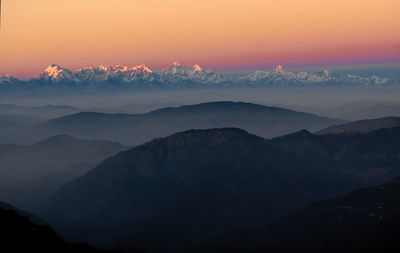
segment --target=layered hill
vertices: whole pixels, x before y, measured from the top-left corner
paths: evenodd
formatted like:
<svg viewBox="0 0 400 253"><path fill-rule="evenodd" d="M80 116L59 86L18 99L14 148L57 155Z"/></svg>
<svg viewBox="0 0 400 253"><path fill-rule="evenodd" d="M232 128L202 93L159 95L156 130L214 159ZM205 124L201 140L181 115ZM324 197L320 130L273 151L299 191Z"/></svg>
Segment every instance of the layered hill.
<svg viewBox="0 0 400 253"><path fill-rule="evenodd" d="M383 128L391 128L400 126L400 117L386 117L384 118L372 119L356 121L345 124L331 126L317 132L317 134L332 134L349 133L347 134L356 133L366 133L375 130Z"/></svg>
<svg viewBox="0 0 400 253"><path fill-rule="evenodd" d="M269 224L286 215L290 214L314 201L339 196L361 186L382 182L400 173L400 128L384 129L366 134L317 136L305 131L272 140L267 140L238 129L193 130L158 139L121 153L108 159L84 176L64 186L45 202L40 211L41 215L70 236L81 236L99 244L115 243L140 245L152 249L159 247L178 250L182 247L206 242L231 230L258 227Z"/></svg>
<svg viewBox="0 0 400 253"><path fill-rule="evenodd" d="M55 105L37 106L31 107L21 106L10 104L0 104L0 115L18 117L27 117L43 119L51 119L77 113L84 111L83 109L64 105Z"/></svg>
<svg viewBox="0 0 400 253"><path fill-rule="evenodd" d="M314 131L321 129L330 125L343 123L343 121L321 117L311 114L274 107L269 107L255 104L238 102L211 102L201 104L162 109L143 114L130 115L126 114L109 114L84 112L55 119L38 126L14 135L3 136L0 141L4 143L31 143L50 136L64 134L80 138L113 140L128 145L137 145L154 138L166 136L182 131L193 129L202 129L228 127L237 127L267 138L279 136L303 129Z"/></svg>
<svg viewBox="0 0 400 253"><path fill-rule="evenodd" d="M27 210L31 210L52 193L65 183L77 177L81 176L104 159L123 150L128 148L117 143L108 141L86 140L82 140L67 136L54 136L29 146L9 145L0 145L0 199Z"/></svg>
<svg viewBox="0 0 400 253"><path fill-rule="evenodd" d="M348 120L356 120L371 119L387 117L400 117L400 105L394 104L378 104L362 109L361 109L342 114L337 118L342 118Z"/></svg>
<svg viewBox="0 0 400 253"><path fill-rule="evenodd" d="M0 135L3 135L18 132L26 128L30 128L34 126L42 123L46 121L45 120L41 118L29 116L11 115L8 114L4 115L0 114Z"/></svg>

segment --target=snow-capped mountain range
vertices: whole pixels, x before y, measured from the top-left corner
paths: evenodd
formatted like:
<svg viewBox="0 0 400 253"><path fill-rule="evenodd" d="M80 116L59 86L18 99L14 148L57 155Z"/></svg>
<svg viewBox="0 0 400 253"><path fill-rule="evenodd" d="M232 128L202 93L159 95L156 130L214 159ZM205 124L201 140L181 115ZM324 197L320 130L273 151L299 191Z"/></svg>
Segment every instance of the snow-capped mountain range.
<svg viewBox="0 0 400 253"><path fill-rule="evenodd" d="M283 86L290 85L325 84L359 85L363 85L372 86L388 84L394 84L399 80L395 80L388 78L383 78L375 76L367 77L363 77L356 75L344 74L346 75L339 75L326 70L319 72L291 72L285 71L281 65L277 65L272 71L256 71L245 76L241 80L255 83L261 85L274 85Z"/></svg>
<svg viewBox="0 0 400 253"><path fill-rule="evenodd" d="M287 71L280 65L271 70L255 71L251 73L233 77L208 70L204 70L200 65L186 66L174 62L170 67L162 70L155 70L145 65L129 66L122 65L108 66L101 65L96 67L83 68L76 71L72 71L55 64L49 66L41 73L28 81L22 81L8 75L0 75L0 88L5 87L11 88L17 85L19 88L28 87L32 88L39 87L55 87L98 88L105 87L109 88L118 87L142 88L197 87L270 87L283 86L332 85L357 85L370 86L393 85L400 85L400 79L384 78L375 76L365 77L347 74L341 75L326 70L319 72L293 72Z"/></svg>
<svg viewBox="0 0 400 253"><path fill-rule="evenodd" d="M176 62L174 62L170 67L161 71L153 70L144 64L135 66L123 66L125 65L107 66L101 65L97 67L91 67L80 69L74 72L54 64L53 64L48 67L41 73L31 80L58 83L64 82L77 83L97 83L108 82L133 83L139 81L166 83L177 83L189 81L199 83L220 83L225 80L224 76L216 73L209 70L205 71L198 65L191 66L184 66Z"/></svg>
<svg viewBox="0 0 400 253"><path fill-rule="evenodd" d="M0 85L3 84L8 84L19 81L19 80L10 75L1 75L0 73Z"/></svg>

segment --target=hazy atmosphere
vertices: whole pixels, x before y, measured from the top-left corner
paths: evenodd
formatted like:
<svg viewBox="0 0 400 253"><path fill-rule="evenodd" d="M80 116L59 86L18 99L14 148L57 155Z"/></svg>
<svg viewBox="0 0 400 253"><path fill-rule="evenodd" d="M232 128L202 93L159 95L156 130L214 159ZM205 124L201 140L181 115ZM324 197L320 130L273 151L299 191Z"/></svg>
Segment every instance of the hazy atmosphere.
<svg viewBox="0 0 400 253"><path fill-rule="evenodd" d="M400 2L396 0L254 0L242 1L230 0L193 2L180 0L119 1L89 0L0 0L0 252L121 253L314 253L395 253L400 252L400 89Z"/></svg>
<svg viewBox="0 0 400 253"><path fill-rule="evenodd" d="M286 66L301 66L377 62L394 62L400 59L400 34L395 32L400 29L398 14L400 3L396 0L338 0L334 1L304 0L250 0L246 1L228 0L213 1L209 0L195 2L182 0L119 1L93 0L3 0L2 28L0 43L0 70L4 73L26 78L31 77L53 62L74 70L90 66L122 64L129 65L146 64L155 68L164 68L174 61L192 65L197 63L211 69L255 69L269 67L279 64Z"/></svg>

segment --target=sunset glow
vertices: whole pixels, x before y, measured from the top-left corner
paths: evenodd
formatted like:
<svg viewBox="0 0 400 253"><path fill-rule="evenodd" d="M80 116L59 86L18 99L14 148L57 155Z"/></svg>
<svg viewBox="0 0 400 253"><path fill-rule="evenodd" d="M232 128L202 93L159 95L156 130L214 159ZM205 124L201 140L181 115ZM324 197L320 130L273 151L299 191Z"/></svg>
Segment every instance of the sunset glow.
<svg viewBox="0 0 400 253"><path fill-rule="evenodd" d="M221 69L260 68L281 64L287 66L298 66L368 62L389 62L400 61L400 0L250 0L246 1L230 0L205 0L196 2L184 0L150 0L142 1L120 0L111 1L99 0L4 0L3 5L3 20L0 35L0 73L8 73L22 77L31 76L39 72L52 62L75 70L85 66L120 64L134 65L143 63L154 68L168 67L174 60L192 65L197 63L206 68Z"/></svg>

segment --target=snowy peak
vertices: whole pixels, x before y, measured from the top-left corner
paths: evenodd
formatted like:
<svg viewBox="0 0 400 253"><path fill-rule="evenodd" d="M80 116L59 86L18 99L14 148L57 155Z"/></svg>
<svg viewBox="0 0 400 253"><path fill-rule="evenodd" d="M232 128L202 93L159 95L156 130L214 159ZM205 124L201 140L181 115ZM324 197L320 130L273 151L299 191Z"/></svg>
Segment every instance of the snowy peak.
<svg viewBox="0 0 400 253"><path fill-rule="evenodd" d="M285 71L283 69L282 65L278 65L272 70L276 73L284 73Z"/></svg>
<svg viewBox="0 0 400 253"><path fill-rule="evenodd" d="M164 69L161 73L162 77L160 77L160 72L154 73L153 70L144 64L134 66L122 65L114 65L112 66L100 65L96 67L89 67L77 70L75 73L58 65L52 64L45 69L42 73L35 77L37 79L41 79L49 81L62 81L81 82L85 81L98 82L102 82L110 80L119 80L125 82L131 82L137 80L150 80L154 81L157 79L167 80L176 79L176 81L184 79L200 79L204 80L206 75L210 75L210 72L204 72L200 65L196 64L192 66L185 66L175 61L170 68Z"/></svg>
<svg viewBox="0 0 400 253"><path fill-rule="evenodd" d="M55 77L55 78L61 75L61 74L64 70L63 68L55 64L52 64L48 66L41 75L45 75L47 77Z"/></svg>
<svg viewBox="0 0 400 253"><path fill-rule="evenodd" d="M151 73L153 72L150 68L143 64L135 66L120 65L110 66L100 65L97 67L90 67L82 69L79 69L78 72L84 71L88 71L102 72L106 72L110 73L115 72L113 73L122 72L144 72Z"/></svg>
<svg viewBox="0 0 400 253"><path fill-rule="evenodd" d="M17 79L10 75L3 74L2 76L0 73L0 84L11 83L19 80L17 80Z"/></svg>
<svg viewBox="0 0 400 253"><path fill-rule="evenodd" d="M110 70L110 67L108 67L104 65L99 65L98 68L100 70L106 72Z"/></svg>
<svg viewBox="0 0 400 253"><path fill-rule="evenodd" d="M133 69L136 71L144 72L153 73L153 71L148 67L144 64L142 64L137 66Z"/></svg>
<svg viewBox="0 0 400 253"><path fill-rule="evenodd" d="M119 81L123 83L132 82L141 79L149 81L150 80L154 80L153 72L150 68L143 64L135 66L119 65L110 66L100 65L97 67L92 67L81 69L74 73L75 77L77 78L78 82L86 81L87 82L98 83L110 81Z"/></svg>
<svg viewBox="0 0 400 253"><path fill-rule="evenodd" d="M337 82L338 80L336 75L332 75L327 69L321 72L295 72L285 71L281 65L277 65L272 71L256 71L246 76L244 79L248 81L255 82L262 84L262 83L270 85L279 85L279 86L295 84L307 84L326 83Z"/></svg>
<svg viewBox="0 0 400 253"><path fill-rule="evenodd" d="M170 72L174 74L185 74L197 72L202 72L203 70L201 66L197 64L194 65L190 67L191 66L185 66L177 62L173 62L171 66L171 67L168 68L163 70L164 73Z"/></svg>
<svg viewBox="0 0 400 253"><path fill-rule="evenodd" d="M212 72L211 70L204 71L202 67L198 64L191 66L185 66L178 63L174 62L170 68L164 69L161 73L161 81L172 83L197 83L209 85L217 85L223 83L227 81L227 79L224 75Z"/></svg>
<svg viewBox="0 0 400 253"><path fill-rule="evenodd" d="M194 65L193 66L194 70L197 71L203 71L200 65L196 64Z"/></svg>
<svg viewBox="0 0 400 253"><path fill-rule="evenodd" d="M324 70L319 72L293 72L284 70L280 64L271 71L255 71L242 78L243 82L248 82L260 85L288 86L289 85L314 85L318 84L325 85L358 85L373 86L389 84L399 84L396 80L388 78L382 78L374 76L368 77L363 77L356 75L347 74L341 75L332 73L328 70Z"/></svg>
<svg viewBox="0 0 400 253"><path fill-rule="evenodd" d="M172 63L172 66L175 67L182 66L180 63L175 61L175 62Z"/></svg>
<svg viewBox="0 0 400 253"><path fill-rule="evenodd" d="M111 66L110 68L115 72L145 72L152 73L153 71L145 65L143 64L135 66L129 66L121 65Z"/></svg>
<svg viewBox="0 0 400 253"><path fill-rule="evenodd" d="M41 79L59 80L63 79L67 79L71 77L73 73L69 70L61 67L60 66L55 64L51 64L40 74L37 76L36 77L36 78Z"/></svg>

